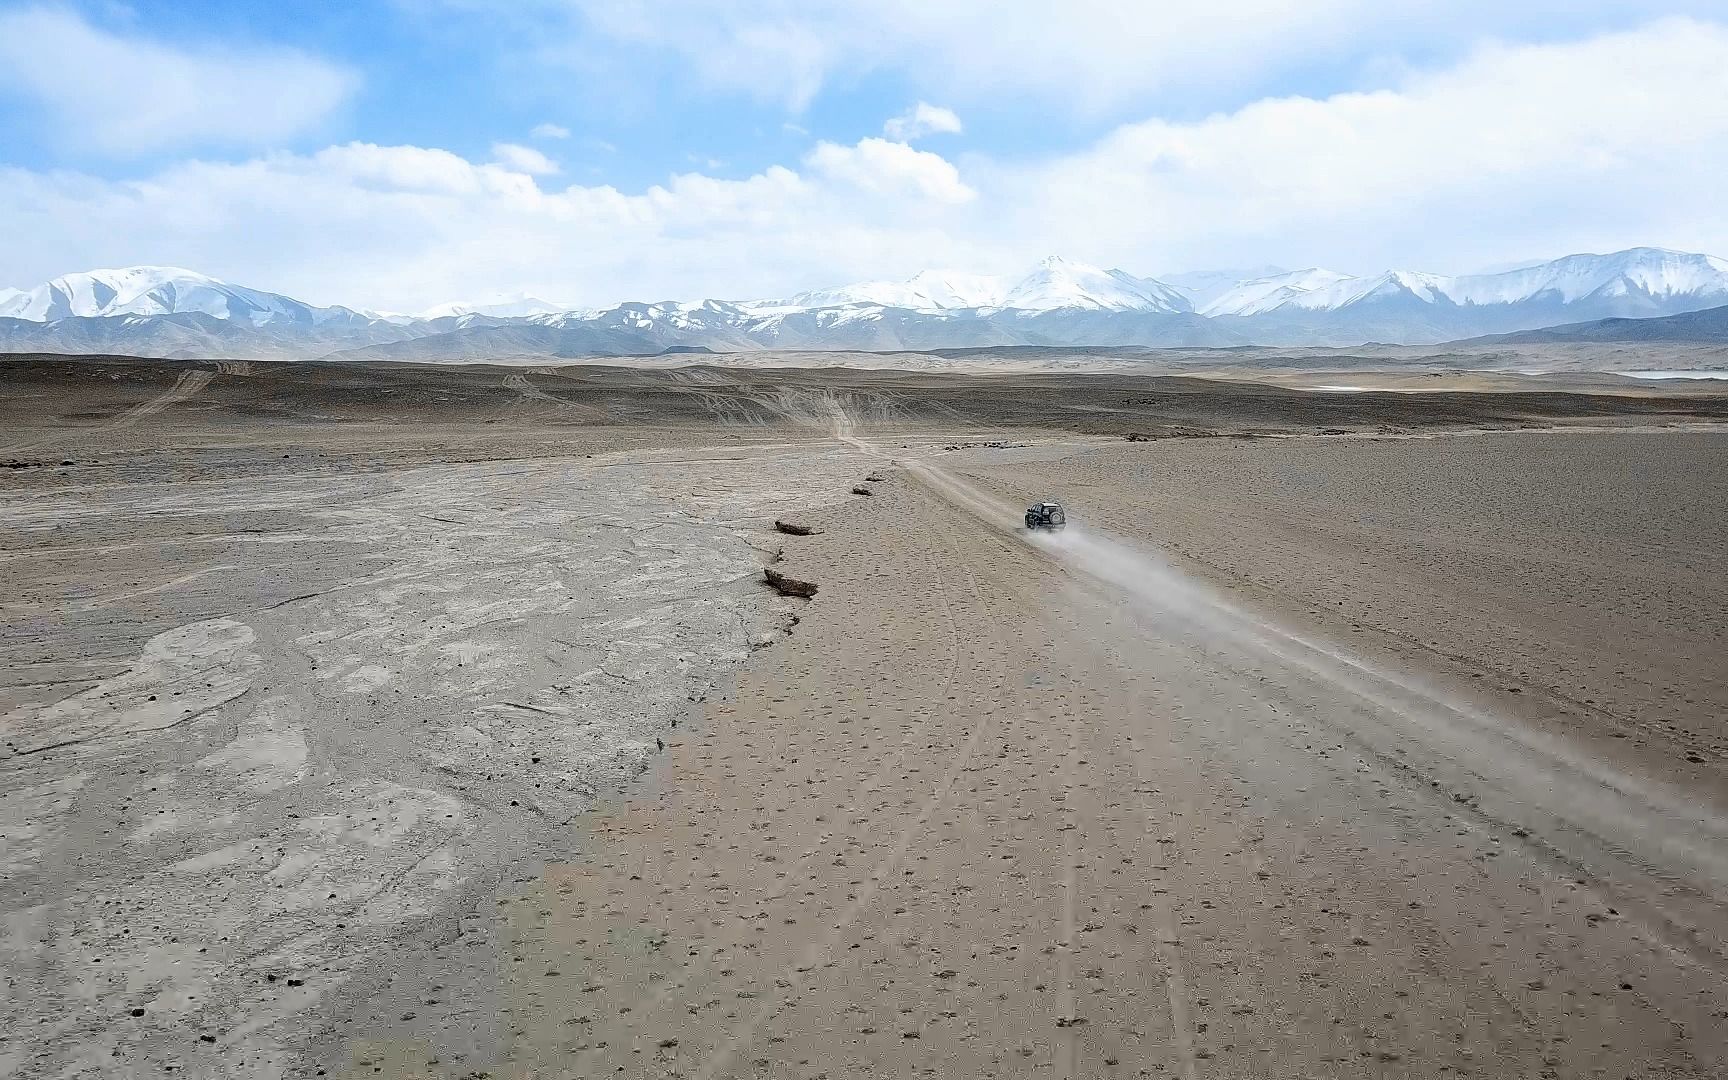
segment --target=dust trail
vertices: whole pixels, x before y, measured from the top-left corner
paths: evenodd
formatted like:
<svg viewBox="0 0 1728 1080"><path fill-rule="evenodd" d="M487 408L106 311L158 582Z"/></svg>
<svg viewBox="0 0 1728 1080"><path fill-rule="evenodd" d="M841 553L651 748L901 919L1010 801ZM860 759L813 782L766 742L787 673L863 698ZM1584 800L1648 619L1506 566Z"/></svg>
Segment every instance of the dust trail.
<svg viewBox="0 0 1728 1080"><path fill-rule="evenodd" d="M1671 789L1636 780L1563 741L1461 702L1416 678L1373 665L1330 644L1274 624L1234 604L1153 553L1078 527L1059 534L1028 534L1028 541L1139 602L1140 610L1229 642L1254 656L1275 658L1347 691L1373 707L1374 713L1412 724L1431 748L1441 750L1484 780L1502 783L1521 797L1540 792L1549 809L1600 834L1630 830L1645 848L1653 841L1668 859L1702 873L1720 890L1728 894L1728 854L1720 840L1728 831L1728 819ZM1674 829L1677 823L1697 829Z"/></svg>
<svg viewBox="0 0 1728 1080"><path fill-rule="evenodd" d="M1539 848L1631 891L1692 955L1712 966L1728 966L1728 949L1699 931L1728 905L1728 816L1658 780L1630 776L1572 743L1483 710L1409 674L1382 668L1322 639L1271 622L1187 574L1160 553L1073 524L1062 533L1027 533L1022 527L1022 508L926 460L895 459L856 434L854 426L835 424L836 439L892 462L934 494L974 515L986 526L1037 548L1105 589L1104 601L1125 600L1151 632L1229 669L1272 671L1332 687L1357 705L1316 718L1358 741L1360 748L1390 767L1415 767L1425 776L1458 776L1494 809L1471 805L1479 815L1508 814L1540 835Z"/></svg>

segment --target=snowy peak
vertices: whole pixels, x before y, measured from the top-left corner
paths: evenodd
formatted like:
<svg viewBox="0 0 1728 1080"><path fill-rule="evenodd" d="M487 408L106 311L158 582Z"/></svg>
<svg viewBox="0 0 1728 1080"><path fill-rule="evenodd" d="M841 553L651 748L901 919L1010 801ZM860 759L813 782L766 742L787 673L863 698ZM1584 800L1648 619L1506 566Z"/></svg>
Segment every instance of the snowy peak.
<svg viewBox="0 0 1728 1080"><path fill-rule="evenodd" d="M1190 310L1189 301L1174 288L1150 278L1139 278L1117 269L1105 270L1058 256L1052 256L1043 260L1008 291L999 306L1008 309L1031 311L1076 310L1183 312Z"/></svg>
<svg viewBox="0 0 1728 1080"><path fill-rule="evenodd" d="M1641 247L1607 255L1579 254L1504 273L1464 276L1452 279L1448 294L1455 302L1474 304L1516 303L1543 297L1570 304L1591 297L1636 296L1664 299L1680 296L1728 296L1728 261L1707 255Z"/></svg>
<svg viewBox="0 0 1728 1080"><path fill-rule="evenodd" d="M1178 290L1154 280L1139 278L1119 270L1106 270L1059 256L1047 257L1020 277L984 275L951 270L925 270L902 282L866 282L805 292L786 300L747 302L745 307L766 312L864 305L932 313L968 310L1017 310L1037 312L1063 310L1187 312L1192 307Z"/></svg>
<svg viewBox="0 0 1728 1080"><path fill-rule="evenodd" d="M925 270L902 282L866 282L804 292L784 301L757 302L764 309L804 309L868 305L934 313L944 311L997 306L1005 290L1003 280L994 276L950 270Z"/></svg>
<svg viewBox="0 0 1728 1080"><path fill-rule="evenodd" d="M1251 315L1273 310L1306 295L1353 279L1347 275L1319 268L1280 272L1272 275L1236 282L1221 291L1214 291L1212 297L1198 310L1204 316L1231 315ZM1209 283L1213 290L1217 283Z"/></svg>
<svg viewBox="0 0 1728 1080"><path fill-rule="evenodd" d="M427 320L468 315L481 315L502 318L519 318L558 314L572 310L569 305L560 305L533 297L522 292L503 299L478 303L452 302L441 304L417 313L414 318Z"/></svg>
<svg viewBox="0 0 1728 1080"><path fill-rule="evenodd" d="M1159 275L1159 280L1175 288L1183 294L1195 311L1203 311L1221 297L1242 284L1280 276L1291 272L1282 266L1267 265L1254 268L1205 270Z"/></svg>
<svg viewBox="0 0 1728 1080"><path fill-rule="evenodd" d="M1304 292L1298 292L1276 307L1262 307L1257 313L1285 309L1316 311L1336 311L1363 303L1409 300L1424 304L1431 304L1447 300L1446 286L1448 279L1421 273L1393 270L1368 278L1356 278L1339 275L1332 282Z"/></svg>
<svg viewBox="0 0 1728 1080"><path fill-rule="evenodd" d="M68 274L28 290L0 293L0 316L47 323L70 317L149 316L198 312L222 319L251 322L254 326L277 322L319 323L332 316L353 316L343 308L318 309L281 295L236 286L196 272L175 267L139 266Z"/></svg>
<svg viewBox="0 0 1728 1080"><path fill-rule="evenodd" d="M996 276L951 270L925 270L915 275L907 283L936 310L961 309L996 306L1000 304L1004 290L1002 279Z"/></svg>
<svg viewBox="0 0 1728 1080"><path fill-rule="evenodd" d="M1278 311L1337 312L1360 304L1398 301L1440 306L1491 307L1531 304L1562 306L1587 302L1662 303L1677 300L1728 302L1728 260L1655 248L1636 248L1608 255L1580 254L1503 272L1452 277L1399 270L1368 277L1351 277L1317 269L1239 284L1204 306L1203 315L1257 315Z"/></svg>

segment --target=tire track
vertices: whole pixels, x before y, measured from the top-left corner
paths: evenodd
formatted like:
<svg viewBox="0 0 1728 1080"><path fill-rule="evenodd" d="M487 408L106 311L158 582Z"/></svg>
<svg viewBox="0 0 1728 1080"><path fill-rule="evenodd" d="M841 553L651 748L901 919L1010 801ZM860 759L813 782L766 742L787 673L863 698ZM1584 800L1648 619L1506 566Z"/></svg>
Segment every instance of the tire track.
<svg viewBox="0 0 1728 1080"><path fill-rule="evenodd" d="M172 405L192 398L209 384L217 373L207 370L197 369L183 372L169 389L153 398L124 410L108 421L91 429L86 429L79 434L91 434L125 429L148 417L158 414ZM20 453L52 441L48 437L31 442L0 447L0 453Z"/></svg>
<svg viewBox="0 0 1728 1080"><path fill-rule="evenodd" d="M1058 782L1062 802L1056 817L1059 822L1060 848L1063 861L1062 881L1063 895L1059 927L1061 942L1057 968L1058 992L1058 1074L1071 1080L1077 1077L1078 1033L1076 1022L1079 1018L1074 959L1078 932L1076 913L1078 902L1076 823L1072 820L1076 812L1073 802L1074 783L1079 743L1079 722L1072 717L1067 717L1068 738ZM1027 710L1025 717L1030 725L1039 721Z"/></svg>
<svg viewBox="0 0 1728 1080"><path fill-rule="evenodd" d="M902 766L914 739L923 733L919 727L908 726L893 752L883 758L866 785L859 789L857 797L869 796L882 789L890 775ZM939 584L950 643L949 649L950 661L944 692L952 691L957 682L961 647L957 621L954 616L951 591L939 566L931 578ZM636 1012L661 1007L672 995L682 990L703 973L708 965L704 963L674 980L667 980L655 991L638 999L632 1007ZM783 900L815 879L815 874L804 873L795 879L789 877L782 886L762 899L763 906ZM814 847L820 850L840 834L839 828L829 828L819 834Z"/></svg>
<svg viewBox="0 0 1728 1080"><path fill-rule="evenodd" d="M174 589L212 574L241 568L235 564L220 564L187 573L153 586L82 601L69 605L69 610L76 612L86 612L140 597Z"/></svg>
<svg viewBox="0 0 1728 1080"><path fill-rule="evenodd" d="M126 410L104 428L109 429L125 427L161 412L169 406L193 397L209 384L215 376L214 372L200 369L186 372L180 376L169 390L157 397Z"/></svg>
<svg viewBox="0 0 1728 1080"><path fill-rule="evenodd" d="M981 741L988 724L988 715L980 715L964 745L937 786L925 800L916 819L901 831L890 854L879 863L832 930L806 951L799 964L783 969L780 975L791 991L801 990L807 981L804 969L812 970L826 961L835 948L846 940L855 922L875 900L886 877L896 870L933 815L947 799ZM783 1006L778 1001L764 1004L733 1032L724 1045L713 1053L694 1075L699 1080L713 1080L739 1050L749 1045L757 1028Z"/></svg>
<svg viewBox="0 0 1728 1080"><path fill-rule="evenodd" d="M1153 895L1149 909L1157 936L1157 954L1164 973L1166 996L1171 1012L1171 1043L1183 1080L1198 1080L1195 1028L1190 1012L1189 994L1180 953L1181 944L1171 906L1165 896ZM1075 987L1073 958L1078 892L1073 821L1067 819L1074 811L1065 799L1062 852L1064 857L1061 929L1064 945L1058 968L1060 1017L1065 1023L1056 1052L1059 1074L1071 1078L1078 1076L1077 992ZM1004 519L1005 507L968 482L929 462L896 462L924 489L955 508L998 528L1014 532L1012 524ZM1078 754L1078 724L1071 722L1067 752L1063 764L1062 788L1071 793ZM1148 831L1162 832L1151 804L1145 806ZM1144 762L1136 755L1135 768L1140 787L1148 783ZM1037 722L1029 713L1028 722Z"/></svg>
<svg viewBox="0 0 1728 1080"><path fill-rule="evenodd" d="M611 420L612 415L601 408L568 400L551 394L531 383L525 373L512 373L504 377L502 386L517 391L522 400L545 402L561 408L575 411L598 419Z"/></svg>
<svg viewBox="0 0 1728 1080"><path fill-rule="evenodd" d="M875 866L851 903L844 909L832 929L808 947L797 962L782 968L777 979L792 994L805 988L808 974L826 962L837 947L849 939L853 926L876 899L886 878L897 870L936 812L946 803L959 779L965 772L990 725L991 712L980 712L962 749L950 756L949 766L939 782L922 801L917 816L897 834L893 848ZM692 1075L698 1080L713 1080L727 1067L738 1052L751 1044L759 1027L784 1007L781 1001L766 1002L734 1028L721 1046L715 1048ZM985 606L981 585L974 571L966 570L975 603L981 611ZM958 624L954 615L951 598L944 587L945 616L951 631L958 635ZM951 538L937 530L937 534L963 568L969 565ZM951 668L949 686L953 685L959 667ZM989 635L1001 644L1000 634L994 631ZM979 620L979 625L991 626L988 620Z"/></svg>
<svg viewBox="0 0 1728 1080"><path fill-rule="evenodd" d="M1195 1029L1189 1009L1190 996L1185 978L1181 954L1182 945L1171 905L1166 894L1155 892L1147 899L1156 935L1155 951L1163 968L1166 994L1171 1016L1170 1040L1183 1080L1198 1080ZM1165 835L1165 828L1157 819L1152 801L1143 802L1147 834ZM1135 754L1135 772L1137 786L1144 789L1152 786L1152 779L1140 754ZM1172 845L1172 856L1177 851Z"/></svg>

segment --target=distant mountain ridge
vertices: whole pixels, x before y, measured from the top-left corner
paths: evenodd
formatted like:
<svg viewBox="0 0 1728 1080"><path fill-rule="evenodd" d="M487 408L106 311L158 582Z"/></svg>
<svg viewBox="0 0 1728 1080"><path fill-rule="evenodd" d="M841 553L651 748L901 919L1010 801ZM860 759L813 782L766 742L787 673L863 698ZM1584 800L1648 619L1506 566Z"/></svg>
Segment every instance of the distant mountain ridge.
<svg viewBox="0 0 1728 1080"><path fill-rule="evenodd" d="M1728 259L1656 248L1636 248L1605 255L1577 255L1499 273L1449 276L1397 270L1361 278L1320 268L1182 274L1161 280L1051 256L1017 277L927 270L903 282L866 282L808 291L784 299L629 302L602 309L567 310L528 296L482 304L447 304L413 315L372 313L338 306L322 307L173 267L137 267L70 274L28 290L0 289L0 349L8 351L107 351L190 357L329 357L426 360L519 356L645 355L675 348L890 350L1012 345L1077 346L1179 346L1425 344L1611 318L1648 319L1728 304Z"/></svg>
<svg viewBox="0 0 1728 1080"><path fill-rule="evenodd" d="M1465 344L1661 343L1728 344L1728 305L1667 316L1638 319L1611 318L1473 339Z"/></svg>

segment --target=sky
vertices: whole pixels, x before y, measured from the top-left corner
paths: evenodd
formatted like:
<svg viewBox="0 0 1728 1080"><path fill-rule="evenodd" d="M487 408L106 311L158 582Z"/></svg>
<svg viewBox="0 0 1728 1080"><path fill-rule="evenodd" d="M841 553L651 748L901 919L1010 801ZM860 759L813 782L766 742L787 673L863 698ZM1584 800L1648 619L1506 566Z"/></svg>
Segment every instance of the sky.
<svg viewBox="0 0 1728 1080"><path fill-rule="evenodd" d="M1271 265L1371 274L1391 267L1453 274L1572 253L1651 245L1728 255L1728 0L1215 0L1205 5L1157 0L356 0L338 4L282 4L274 0L0 1L0 286L29 287L64 272L139 264L175 265L315 302L396 311L530 295L576 307L632 300L771 297L848 281L904 278L929 266L1011 274L1052 253L1145 275Z"/></svg>

